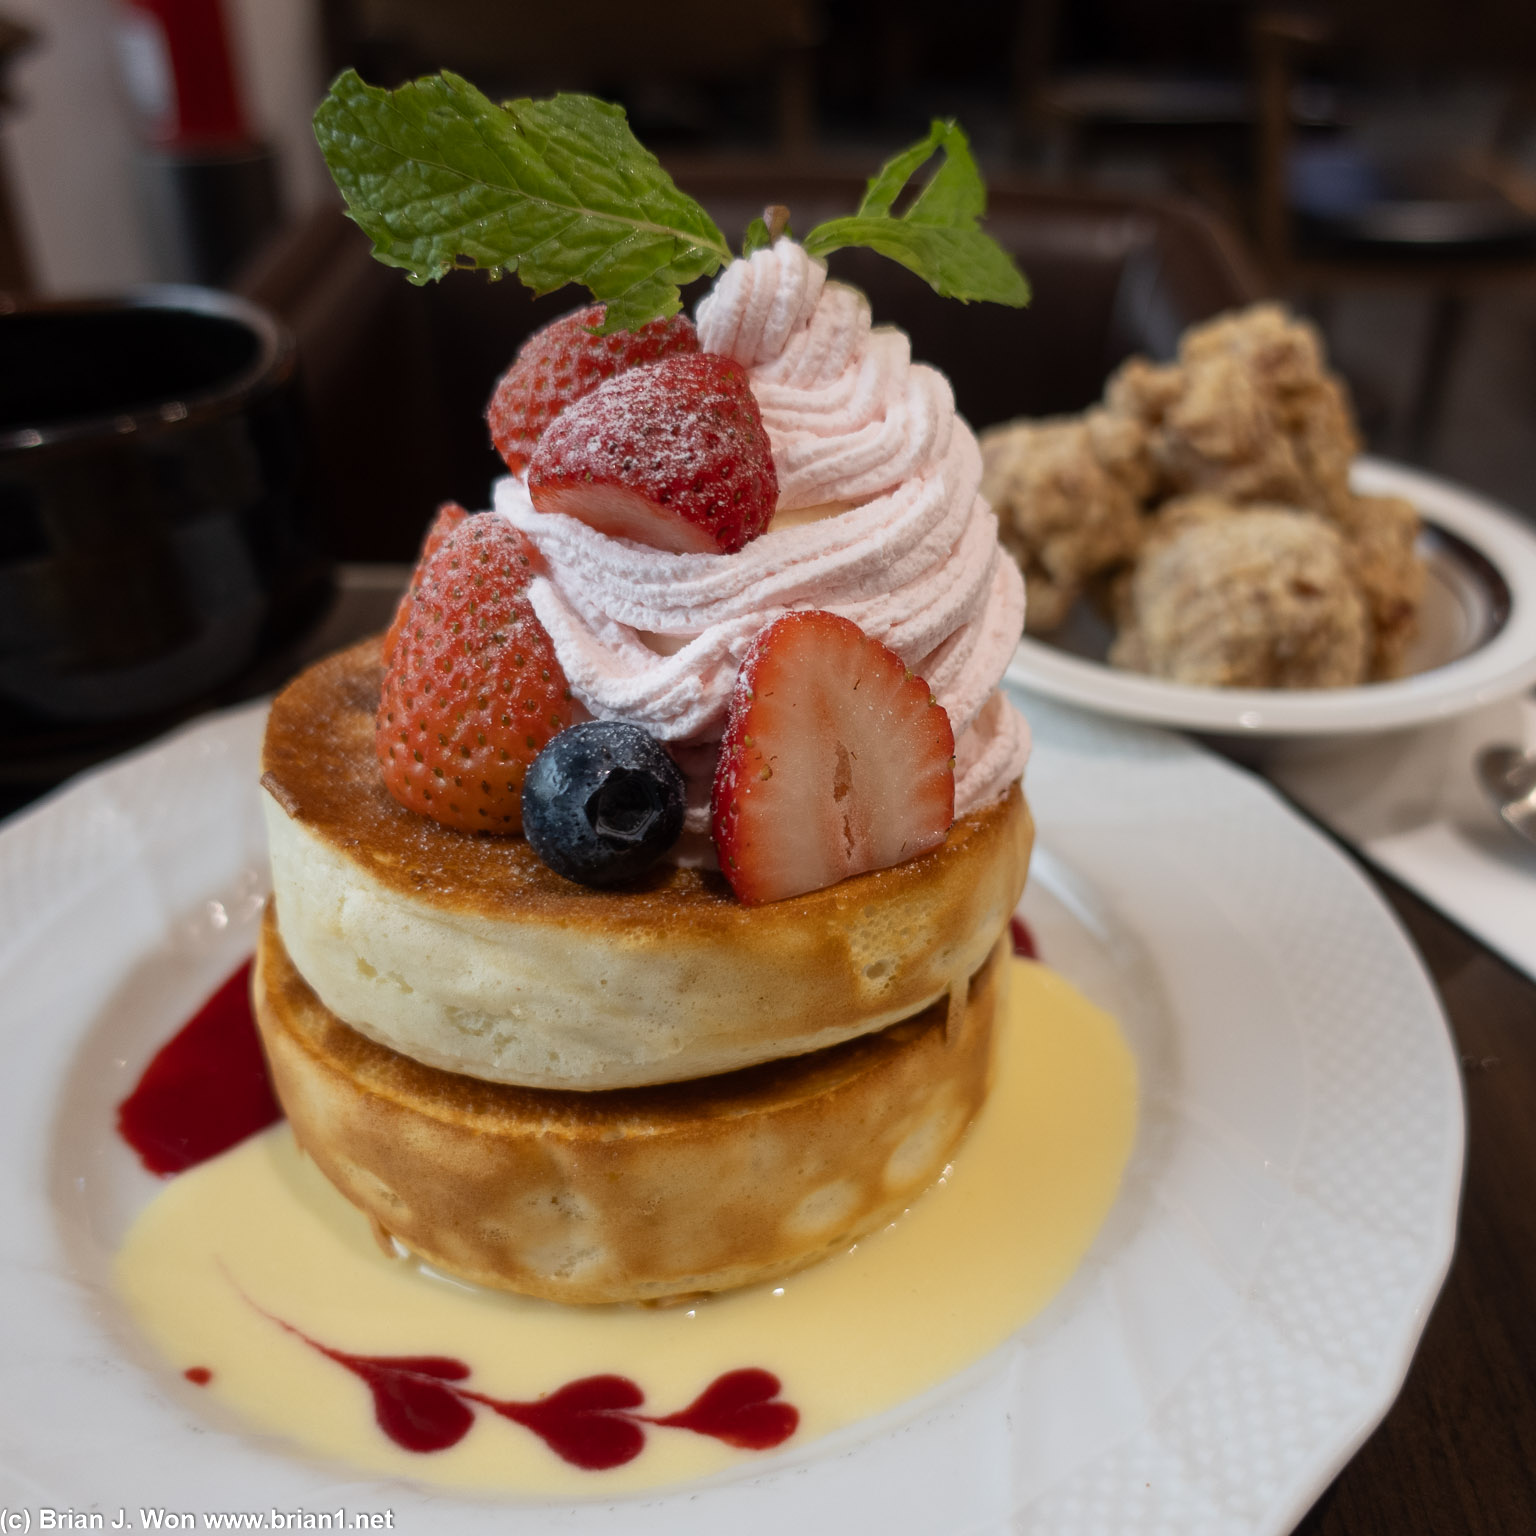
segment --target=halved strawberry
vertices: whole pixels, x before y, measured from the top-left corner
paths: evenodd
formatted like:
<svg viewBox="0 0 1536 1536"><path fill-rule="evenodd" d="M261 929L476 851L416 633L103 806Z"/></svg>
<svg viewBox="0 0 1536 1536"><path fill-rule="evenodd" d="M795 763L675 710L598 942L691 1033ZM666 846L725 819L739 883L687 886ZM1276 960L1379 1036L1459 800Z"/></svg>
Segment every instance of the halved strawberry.
<svg viewBox="0 0 1536 1536"><path fill-rule="evenodd" d="M680 315L648 323L636 330L596 336L593 329L604 321L605 305L583 307L539 330L524 342L510 368L498 382L487 406L487 421L494 444L513 473L519 473L527 464L542 433L561 411L608 379L629 368L677 353L698 353L698 340L692 321Z"/></svg>
<svg viewBox="0 0 1536 1536"><path fill-rule="evenodd" d="M679 355L626 371L567 408L542 436L529 465L528 489L537 510L570 515L614 537L624 537L674 552L734 552L764 531L775 510L778 488L771 446L743 367L732 359L710 354Z"/></svg>
<svg viewBox="0 0 1536 1536"><path fill-rule="evenodd" d="M954 739L948 715L897 655L846 618L824 611L801 611L780 618L758 634L738 673L713 786L713 833L721 868L739 899L749 904L778 900L827 887L849 876L896 865L942 843L954 816Z"/></svg>
<svg viewBox="0 0 1536 1536"><path fill-rule="evenodd" d="M549 638L534 614L525 592L534 570L534 554L525 537L499 516L486 514L461 521L425 561L397 619L376 722L376 748L387 789L403 806L463 831L517 832L521 827L521 790L526 769L551 738L572 721L572 697Z"/></svg>
<svg viewBox="0 0 1536 1536"><path fill-rule="evenodd" d="M408 611L410 601L415 593L423 570L428 561L455 528L459 526L469 515L461 505L453 501L446 501L440 504L424 538L406 593L402 597L394 618L384 638L381 655L385 665L389 665L399 632Z"/></svg>

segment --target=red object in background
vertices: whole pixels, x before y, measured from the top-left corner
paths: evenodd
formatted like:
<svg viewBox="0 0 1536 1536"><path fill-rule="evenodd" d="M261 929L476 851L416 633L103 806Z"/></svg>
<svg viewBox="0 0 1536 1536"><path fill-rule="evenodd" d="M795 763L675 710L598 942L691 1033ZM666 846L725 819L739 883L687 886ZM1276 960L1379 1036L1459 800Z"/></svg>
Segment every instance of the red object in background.
<svg viewBox="0 0 1536 1536"><path fill-rule="evenodd" d="M250 135L220 0L123 0L126 12L122 33L123 57L129 88L144 118L148 135L157 144L180 149L199 149L249 143Z"/></svg>

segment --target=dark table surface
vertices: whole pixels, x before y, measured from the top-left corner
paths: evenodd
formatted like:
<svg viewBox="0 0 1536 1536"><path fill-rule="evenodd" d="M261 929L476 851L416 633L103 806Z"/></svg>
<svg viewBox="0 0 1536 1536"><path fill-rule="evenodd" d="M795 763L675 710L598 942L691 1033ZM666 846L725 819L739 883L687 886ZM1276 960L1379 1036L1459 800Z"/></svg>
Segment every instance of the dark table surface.
<svg viewBox="0 0 1536 1536"><path fill-rule="evenodd" d="M1301 1536L1536 1536L1536 985L1395 881L1363 862L1362 867L1414 941L1439 991L1460 1057L1466 1093L1468 1144L1459 1241L1452 1267L1399 1397L1381 1425L1296 1529ZM343 567L337 606L303 651L305 662L386 626L409 567L380 565Z"/></svg>
<svg viewBox="0 0 1536 1536"><path fill-rule="evenodd" d="M1365 869L1418 947L1441 996L1460 1058L1466 1096L1468 1145L1459 1237L1455 1258L1399 1398L1382 1424L1297 1529L1304 1536L1436 1536L1527 1536L1536 1531L1536 985L1390 878L1366 865Z"/></svg>

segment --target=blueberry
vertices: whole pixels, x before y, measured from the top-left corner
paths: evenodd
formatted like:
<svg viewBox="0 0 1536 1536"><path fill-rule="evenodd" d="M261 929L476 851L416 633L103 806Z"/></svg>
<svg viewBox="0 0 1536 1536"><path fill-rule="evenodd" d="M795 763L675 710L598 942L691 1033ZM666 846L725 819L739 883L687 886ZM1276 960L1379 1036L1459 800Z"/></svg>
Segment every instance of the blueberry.
<svg viewBox="0 0 1536 1536"><path fill-rule="evenodd" d="M590 721L560 731L527 770L522 793L523 831L541 860L563 877L597 887L628 879L643 873L674 845L683 827L685 788L682 774L658 742L639 727L620 722Z"/></svg>

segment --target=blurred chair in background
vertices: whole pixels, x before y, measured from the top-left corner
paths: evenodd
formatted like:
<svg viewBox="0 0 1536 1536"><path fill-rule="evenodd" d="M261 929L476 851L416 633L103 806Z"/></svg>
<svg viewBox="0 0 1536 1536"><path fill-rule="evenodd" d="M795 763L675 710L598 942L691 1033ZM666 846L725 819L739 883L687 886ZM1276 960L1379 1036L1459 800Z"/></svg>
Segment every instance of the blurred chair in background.
<svg viewBox="0 0 1536 1536"><path fill-rule="evenodd" d="M1455 364L1469 306L1482 293L1516 286L1536 290L1536 188L1510 152L1530 120L1531 84L1518 74L1536 42L1530 7L1494 6L1479 31L1479 6L1465 8L1461 58L1504 85L1505 110L1484 143L1424 143L1423 136L1339 131L1322 136L1305 132L1295 112L1299 66L1324 54L1383 53L1401 69L1417 64L1437 80L1453 80L1458 56L1438 52L1444 38L1438 29L1412 27L1412 8L1380 16L1368 0L1324 14L1314 11L1261 9L1252 22L1255 95L1258 110L1255 225L1266 268L1276 286L1305 295L1321 308L1341 289L1419 288L1430 295L1430 316L1408 410L1406 436L1409 450L1420 455L1430 444Z"/></svg>
<svg viewBox="0 0 1536 1536"><path fill-rule="evenodd" d="M821 31L818 0L780 0L764 5L720 5L717 0L672 0L664 7L635 5L632 0L585 0L581 5L507 5L504 0L437 0L429 7L412 0L323 0L327 48L334 63L355 65L368 79L389 85L445 67L466 75L493 97L583 89L625 98L638 125L650 114L667 118L671 128L687 132L695 92L768 92L779 153L798 155L809 151L815 135L813 51Z"/></svg>
<svg viewBox="0 0 1536 1536"><path fill-rule="evenodd" d="M1013 71L1015 157L1061 179L1087 179L1149 191L1177 188L1197 196L1237 222L1247 215L1238 188L1248 179L1255 114L1248 64L1245 6L1225 0L1082 0L1067 6L1060 0L1021 0ZM1328 90L1308 89L1291 104L1309 123L1332 121L1333 97Z"/></svg>

